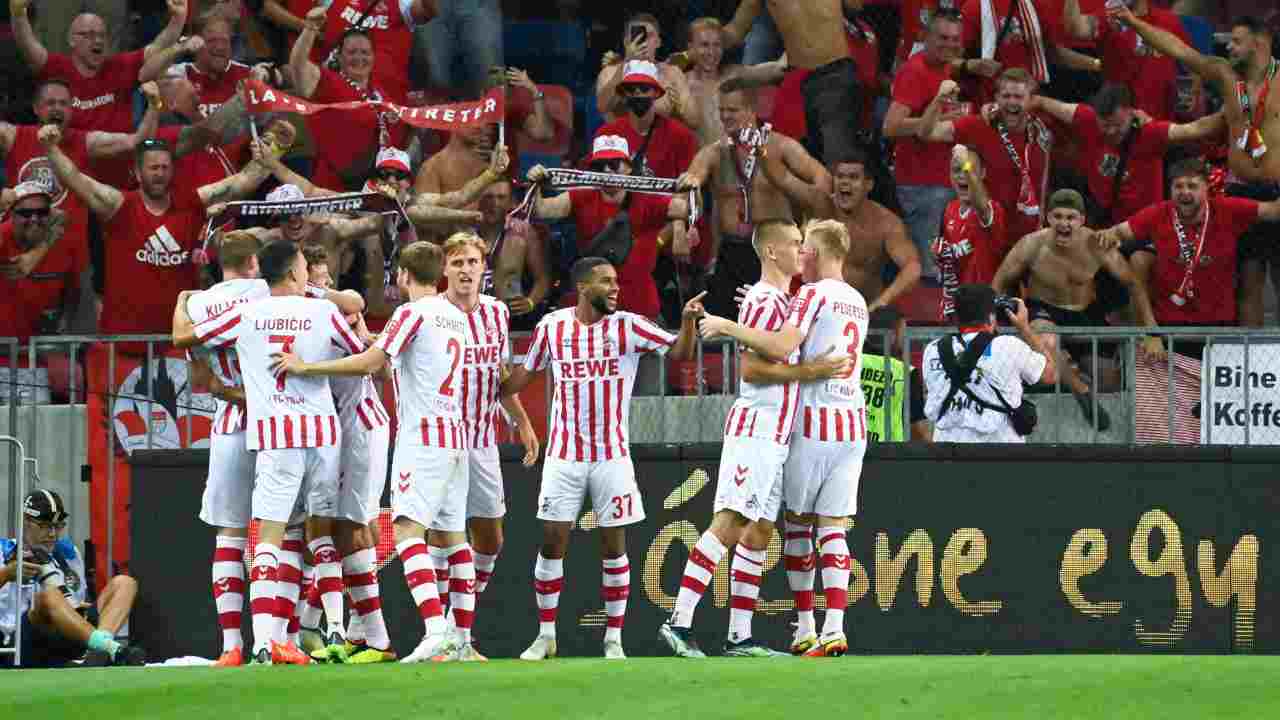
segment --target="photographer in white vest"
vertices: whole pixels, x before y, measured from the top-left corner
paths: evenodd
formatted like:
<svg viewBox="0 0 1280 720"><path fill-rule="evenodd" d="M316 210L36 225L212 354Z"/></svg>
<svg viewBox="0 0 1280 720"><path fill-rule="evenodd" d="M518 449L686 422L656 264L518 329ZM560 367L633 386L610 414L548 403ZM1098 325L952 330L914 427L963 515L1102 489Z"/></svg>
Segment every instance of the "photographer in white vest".
<svg viewBox="0 0 1280 720"><path fill-rule="evenodd" d="M934 424L933 442L998 443L1024 443L1036 424L1035 407L1023 398L1023 384L1052 383L1055 377L1055 364L1042 338L1031 329L1025 304L1020 299L997 295L991 287L984 285L962 285L954 291L955 315L958 332L930 343L924 351L922 360L927 394L925 413ZM996 334L997 313L1004 314L1022 337Z"/></svg>

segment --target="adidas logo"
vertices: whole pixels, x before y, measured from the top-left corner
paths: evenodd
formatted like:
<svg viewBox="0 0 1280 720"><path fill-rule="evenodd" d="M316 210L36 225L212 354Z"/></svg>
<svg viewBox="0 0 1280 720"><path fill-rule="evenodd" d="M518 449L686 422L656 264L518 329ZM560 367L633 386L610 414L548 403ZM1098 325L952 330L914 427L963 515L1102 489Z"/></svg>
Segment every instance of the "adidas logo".
<svg viewBox="0 0 1280 720"><path fill-rule="evenodd" d="M171 267L185 264L191 252L183 250L175 238L165 226L161 226L151 235L147 238L145 246L137 251L135 257L139 262L161 267Z"/></svg>

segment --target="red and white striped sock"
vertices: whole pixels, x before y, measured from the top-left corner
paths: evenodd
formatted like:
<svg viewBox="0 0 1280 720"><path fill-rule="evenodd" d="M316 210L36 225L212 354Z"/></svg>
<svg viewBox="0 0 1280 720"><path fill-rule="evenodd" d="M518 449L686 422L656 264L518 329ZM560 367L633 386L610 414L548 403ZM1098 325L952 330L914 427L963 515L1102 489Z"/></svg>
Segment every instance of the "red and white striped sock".
<svg viewBox="0 0 1280 720"><path fill-rule="evenodd" d="M539 553L535 562L534 575L534 586L539 616L539 636L556 637L556 624L560 594L563 588L563 559L547 559Z"/></svg>
<svg viewBox="0 0 1280 720"><path fill-rule="evenodd" d="M343 632L344 610L342 576L340 558L331 537L325 536L311 541L308 546L315 561L315 582L324 611L327 629L325 633L327 641L329 635Z"/></svg>
<svg viewBox="0 0 1280 720"><path fill-rule="evenodd" d="M241 628L245 589L245 575L244 554L248 539L241 537L217 536L212 563L212 573L213 595L219 623L222 633L224 653L244 646Z"/></svg>
<svg viewBox="0 0 1280 720"><path fill-rule="evenodd" d="M375 572L376 552L372 547L354 552L343 559L343 582L351 596L353 617L359 617L358 621L353 619L353 625L359 625L363 638L370 647L382 650L390 648L390 642L381 607L379 583Z"/></svg>
<svg viewBox="0 0 1280 720"><path fill-rule="evenodd" d="M279 556L281 552L280 548L274 545L260 542L256 545L254 561L249 590L254 640L254 655L264 649L270 650L270 644L277 625L275 614L278 603L277 594Z"/></svg>
<svg viewBox="0 0 1280 720"><path fill-rule="evenodd" d="M628 558L625 554L616 558L604 558L602 562L603 569L601 594L604 601L607 619L605 635L605 642L615 641L620 643L624 624L630 583L630 570Z"/></svg>
<svg viewBox="0 0 1280 720"><path fill-rule="evenodd" d="M319 630L319 626L323 612L323 608L320 591L315 578L313 568L313 577L310 583L305 586L305 601L299 617L300 628L312 630Z"/></svg>
<svg viewBox="0 0 1280 720"><path fill-rule="evenodd" d="M306 559L304 554L300 585L301 589L300 601L295 607L295 613L289 624L288 629L291 642L297 643L297 636L303 624L302 620L309 606L308 600L311 588L314 581L314 568ZM318 622L318 615L315 621Z"/></svg>
<svg viewBox="0 0 1280 720"><path fill-rule="evenodd" d="M450 601L449 592L450 571L449 554L448 548L429 545L429 553L434 568L437 586L437 593L441 600L442 605L446 606L445 613L449 613L447 607Z"/></svg>
<svg viewBox="0 0 1280 720"><path fill-rule="evenodd" d="M276 616L279 627L276 632L276 641L283 642L288 640L288 627L294 615L295 608L301 592L301 562L303 546L303 532L300 527L286 530L279 560L277 593L279 603Z"/></svg>
<svg viewBox="0 0 1280 720"><path fill-rule="evenodd" d="M445 549L449 568L449 585L450 607L461 641L465 644L471 642L471 632L474 620L476 575L470 544L463 543Z"/></svg>
<svg viewBox="0 0 1280 720"><path fill-rule="evenodd" d="M425 541L417 538L403 540L397 544L396 551L401 560L407 584L424 624L426 635L445 633L445 624L437 588L435 574Z"/></svg>
<svg viewBox="0 0 1280 720"><path fill-rule="evenodd" d="M794 595L794 602L798 618L798 633L803 634L816 633L816 625L814 615L815 599L814 588L816 560L814 555L812 526L786 521L785 526L784 560L789 585Z"/></svg>
<svg viewBox="0 0 1280 720"><path fill-rule="evenodd" d="M844 632L844 617L847 604L847 596L851 564L851 560L844 528L832 526L818 528L818 544L827 609L824 619L823 635L839 633Z"/></svg>
<svg viewBox="0 0 1280 720"><path fill-rule="evenodd" d="M475 591L477 595L483 593L492 577L498 556L498 553L491 555L472 551L474 559L476 574L476 589Z"/></svg>
<svg viewBox="0 0 1280 720"><path fill-rule="evenodd" d="M729 632L729 641L737 643L752 638L752 621L759 594L761 578L766 554L765 550L753 550L739 543L735 548L731 566L731 594Z"/></svg>
<svg viewBox="0 0 1280 720"><path fill-rule="evenodd" d="M672 625L683 628L691 627L693 616L698 603L712 581L717 566L728 550L709 529L702 534L692 550L685 568L671 621Z"/></svg>

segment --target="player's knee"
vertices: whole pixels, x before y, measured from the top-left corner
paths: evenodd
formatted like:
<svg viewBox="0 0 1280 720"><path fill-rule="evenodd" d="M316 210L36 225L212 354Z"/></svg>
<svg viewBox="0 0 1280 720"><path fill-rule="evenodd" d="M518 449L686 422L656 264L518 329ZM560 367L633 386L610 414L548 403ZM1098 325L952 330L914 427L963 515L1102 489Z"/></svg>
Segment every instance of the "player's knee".
<svg viewBox="0 0 1280 720"><path fill-rule="evenodd" d="M816 515L809 513L804 514L787 511L785 515L787 521L796 524L812 526L816 521Z"/></svg>
<svg viewBox="0 0 1280 720"><path fill-rule="evenodd" d="M747 527L739 543L752 550L763 550L767 548L774 531L774 527L772 523L753 523Z"/></svg>
<svg viewBox="0 0 1280 720"><path fill-rule="evenodd" d="M114 592L124 594L131 598L136 596L139 588L138 582L132 576L120 574L113 577L108 583L107 587Z"/></svg>

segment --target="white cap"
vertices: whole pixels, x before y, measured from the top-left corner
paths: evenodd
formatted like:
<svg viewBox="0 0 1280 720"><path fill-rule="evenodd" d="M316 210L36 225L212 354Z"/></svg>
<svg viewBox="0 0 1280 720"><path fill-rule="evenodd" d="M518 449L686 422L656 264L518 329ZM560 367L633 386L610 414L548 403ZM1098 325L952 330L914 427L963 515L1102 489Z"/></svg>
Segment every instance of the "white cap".
<svg viewBox="0 0 1280 720"><path fill-rule="evenodd" d="M52 199L52 191L47 184L42 182L29 180L18 184L13 188L16 196L16 200L19 201L35 195L44 195L47 199Z"/></svg>
<svg viewBox="0 0 1280 720"><path fill-rule="evenodd" d="M630 160L629 145L627 139L621 136L613 135L600 135L593 140L593 150L588 163L610 160Z"/></svg>
<svg viewBox="0 0 1280 720"><path fill-rule="evenodd" d="M622 85L636 84L648 85L658 90L661 95L665 90L659 79L659 72L655 63L643 60L632 60L625 63L622 80L617 84Z"/></svg>
<svg viewBox="0 0 1280 720"><path fill-rule="evenodd" d="M388 146L380 150L376 157L375 168L382 169L386 168L399 170L405 173L411 173L411 160L409 154L397 148Z"/></svg>
<svg viewBox="0 0 1280 720"><path fill-rule="evenodd" d="M288 202L306 199L304 194L295 184L283 184L272 190L266 197L266 201L271 202Z"/></svg>

